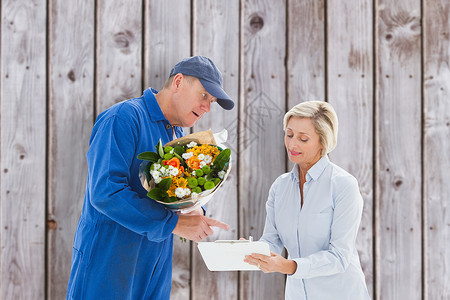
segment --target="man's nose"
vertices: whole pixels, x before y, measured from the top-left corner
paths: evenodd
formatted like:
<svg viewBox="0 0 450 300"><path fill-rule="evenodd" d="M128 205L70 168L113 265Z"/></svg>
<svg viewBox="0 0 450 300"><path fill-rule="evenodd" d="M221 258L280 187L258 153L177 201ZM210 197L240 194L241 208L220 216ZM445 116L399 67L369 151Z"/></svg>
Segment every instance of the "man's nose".
<svg viewBox="0 0 450 300"><path fill-rule="evenodd" d="M202 104L202 106L201 106L203 110L207 113L211 112L210 111L211 102L207 101L206 103Z"/></svg>

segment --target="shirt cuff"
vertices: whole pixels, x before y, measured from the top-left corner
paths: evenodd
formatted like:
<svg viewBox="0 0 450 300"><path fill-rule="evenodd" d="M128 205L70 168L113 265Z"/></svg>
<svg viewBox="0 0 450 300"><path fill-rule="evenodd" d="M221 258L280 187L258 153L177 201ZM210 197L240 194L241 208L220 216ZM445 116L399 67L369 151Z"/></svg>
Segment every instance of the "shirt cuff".
<svg viewBox="0 0 450 300"><path fill-rule="evenodd" d="M151 241L158 242L160 242L172 236L172 233L176 226L179 218L178 214L174 212L167 210L168 216L167 216L159 230L154 229L147 232L147 239Z"/></svg>
<svg viewBox="0 0 450 300"><path fill-rule="evenodd" d="M309 260L304 258L294 258L296 259L292 259L297 263L297 268L294 274L287 276L291 276L294 278L305 278L309 274L311 266L311 264Z"/></svg>

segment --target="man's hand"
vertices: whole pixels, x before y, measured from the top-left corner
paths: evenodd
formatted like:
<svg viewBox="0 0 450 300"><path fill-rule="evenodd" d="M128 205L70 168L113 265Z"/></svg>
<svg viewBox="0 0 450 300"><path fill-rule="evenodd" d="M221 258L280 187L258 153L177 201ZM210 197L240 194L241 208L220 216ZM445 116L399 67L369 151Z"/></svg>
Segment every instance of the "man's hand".
<svg viewBox="0 0 450 300"><path fill-rule="evenodd" d="M177 214L182 215L204 215L204 211L202 207L199 207L194 210L188 213L185 213L177 212Z"/></svg>
<svg viewBox="0 0 450 300"><path fill-rule="evenodd" d="M213 234L212 226L218 227L227 230L229 229L229 225L214 219L208 218L204 216L200 215L179 215L179 218L177 224L174 229L173 233L179 236L193 241L198 242L209 236Z"/></svg>

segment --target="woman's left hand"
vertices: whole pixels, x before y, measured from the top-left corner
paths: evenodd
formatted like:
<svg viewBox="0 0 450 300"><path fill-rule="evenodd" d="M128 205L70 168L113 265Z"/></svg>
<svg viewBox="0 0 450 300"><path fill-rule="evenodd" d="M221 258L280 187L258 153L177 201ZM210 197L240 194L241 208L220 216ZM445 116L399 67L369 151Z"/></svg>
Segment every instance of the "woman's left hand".
<svg viewBox="0 0 450 300"><path fill-rule="evenodd" d="M244 262L257 266L259 269L265 273L279 272L283 274L294 274L298 265L295 261L286 259L283 257L273 252L272 251L270 256L254 253L245 256Z"/></svg>

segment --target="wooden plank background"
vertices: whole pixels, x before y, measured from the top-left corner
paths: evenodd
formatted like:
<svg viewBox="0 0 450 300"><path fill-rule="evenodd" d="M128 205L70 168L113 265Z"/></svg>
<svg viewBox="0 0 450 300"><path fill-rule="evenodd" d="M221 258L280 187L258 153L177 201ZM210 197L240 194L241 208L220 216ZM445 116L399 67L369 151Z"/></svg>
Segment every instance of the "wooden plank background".
<svg viewBox="0 0 450 300"><path fill-rule="evenodd" d="M229 135L229 145L233 152L233 169L228 181L208 206L208 216L222 220L232 226L229 232L217 230L209 240L260 236L263 229L268 189L275 178L290 169L283 144L282 117L289 108L305 100L324 100L334 105L340 120L338 147L330 155L331 160L349 171L358 178L365 204L357 245L370 294L373 299L450 299L450 189L446 181L450 163L450 5L447 0L356 0L350 4L335 0L222 0L181 0L171 1L149 0L115 1L1 0L0 97L0 171L0 299L64 299L70 268L73 237L83 201L87 167L85 159L90 133L96 115L116 102L140 95L148 85L160 90L173 64L193 54L209 56L223 72L225 90L237 101L235 110L225 112L216 105L192 130L227 128ZM253 272L208 272L194 243L183 244L175 237L172 299L284 299L284 275Z"/></svg>
<svg viewBox="0 0 450 300"><path fill-rule="evenodd" d="M47 214L47 272L46 277L49 283L46 287L49 299L58 299L66 292L67 276L70 272L70 265L66 262L71 260L73 241L73 225L77 224L82 205L86 182L86 176L76 176L87 172L87 167L85 155L88 149L88 142L93 122L94 84L94 50L95 45L92 41L94 34L94 1L73 1L69 3L59 0L49 1L48 70L49 97L48 122L48 191ZM84 19L83 23L79 25L79 18ZM61 126L66 124L71 126Z"/></svg>
<svg viewBox="0 0 450 300"><path fill-rule="evenodd" d="M422 183L426 178L422 176L422 160L420 148L422 147L421 92L421 50L420 1L400 0L398 1L381 1L374 18L377 25L376 46L378 62L375 74L377 79L376 104L378 111L376 129L377 134L375 151L376 171L375 175L376 189L376 212L377 240L376 263L379 268L376 281L380 294L389 299L422 299L422 258ZM415 288L399 288L409 286Z"/></svg>

